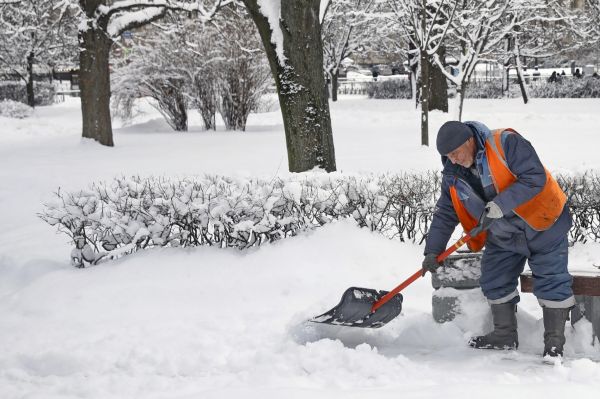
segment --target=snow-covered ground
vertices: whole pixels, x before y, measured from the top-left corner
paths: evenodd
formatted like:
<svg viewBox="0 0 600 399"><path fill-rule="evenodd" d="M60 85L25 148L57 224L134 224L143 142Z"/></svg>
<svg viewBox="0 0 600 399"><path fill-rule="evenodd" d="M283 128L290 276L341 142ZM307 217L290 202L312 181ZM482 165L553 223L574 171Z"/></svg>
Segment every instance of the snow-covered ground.
<svg viewBox="0 0 600 399"><path fill-rule="evenodd" d="M473 294L463 316L451 323L437 324L431 318L432 288L428 278L419 280L405 290L403 314L379 331L309 324L305 320L336 305L344 289L354 285L388 290L414 272L420 266L422 247L396 242L359 228L345 220L297 237L244 252L211 248L151 250L87 269L74 269L68 264L69 240L35 217L53 191L83 188L96 180L111 180L114 175L189 176L210 173L268 178L288 175L282 121L278 111L251 115L247 132L201 132L198 116L192 115L190 133L174 133L148 106L128 127L115 120L115 148L107 148L80 138L79 102L70 98L64 104L37 108L32 118L21 120L0 118L0 360L0 398L293 398L434 397L537 398L560 397L597 398L600 386L600 345L592 346L591 325L586 320L567 330L566 362L562 365L541 365L542 335L541 312L532 294L523 294L518 315L521 347L517 352L474 351L465 346L469 335L487 331L491 320L480 294ZM418 115L410 101L372 100L344 96L331 107L338 169L342 173L379 173L439 169L439 158L434 147L421 147ZM493 127L514 127L532 141L548 169L565 174L600 168L597 152L600 100L535 100L526 106L518 100L466 100L465 119L478 119ZM600 264L600 244L585 244L571 249L571 268L586 269ZM434 143L436 130L449 116L436 112L432 115L430 141Z"/></svg>

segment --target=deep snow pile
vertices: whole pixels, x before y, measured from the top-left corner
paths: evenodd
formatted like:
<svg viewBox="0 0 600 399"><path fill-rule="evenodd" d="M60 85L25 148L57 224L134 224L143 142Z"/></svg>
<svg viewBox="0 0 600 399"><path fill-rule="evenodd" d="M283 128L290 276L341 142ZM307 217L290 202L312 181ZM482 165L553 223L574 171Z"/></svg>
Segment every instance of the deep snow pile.
<svg viewBox="0 0 600 399"><path fill-rule="evenodd" d="M541 398L564 396L583 398L597 398L600 381L600 347L591 345L591 325L586 320L567 330L566 364L551 366L541 365L542 336L541 311L532 295L524 293L518 316L521 348L516 352L475 351L466 347L467 337L489 329L490 317L479 291L463 294L464 314L453 323L437 324L431 319L431 285L428 278L419 280L404 291L403 314L379 331L307 324L305 320L332 307L350 285L388 290L418 269L423 247L390 240L343 220L305 234L247 251L210 248L180 249L154 249L83 270L69 266L67 240L34 216L56 188L78 189L98 180L108 180L117 175L161 175L178 177L211 173L270 178L287 174L283 130L278 112L251 116L248 133L217 132L173 134L155 113L140 117L137 124L116 130L116 148L105 148L79 138L79 112L76 101L57 106L36 108L33 116L25 121L0 118L0 221L0 398L265 398L276 397L353 398L376 397L516 397ZM410 101L382 101L344 98L332 111L338 165L342 172L416 171L437 168L439 160L434 148L419 147L418 116ZM564 172L597 167L595 126L600 122L597 100L534 102L526 107L512 101L467 101L467 118L480 118L493 126L510 126L526 131L549 169ZM589 270L600 263L600 244L577 245L571 251L571 267ZM434 113L432 132L446 117Z"/></svg>

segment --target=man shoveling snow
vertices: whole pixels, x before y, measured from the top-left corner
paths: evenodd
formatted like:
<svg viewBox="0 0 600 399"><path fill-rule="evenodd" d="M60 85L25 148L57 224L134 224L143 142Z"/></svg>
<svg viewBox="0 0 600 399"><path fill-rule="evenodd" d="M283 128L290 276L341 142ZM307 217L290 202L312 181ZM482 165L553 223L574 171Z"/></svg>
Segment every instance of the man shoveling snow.
<svg viewBox="0 0 600 399"><path fill-rule="evenodd" d="M471 338L469 346L480 349L516 349L518 345L516 306L520 299L517 288L518 278L527 260L534 276L534 293L543 309L544 329L544 356L562 357L565 341L564 328L570 309L576 304L571 287L572 278L568 271L568 232L571 226L571 217L566 202L566 197L556 181L541 163L532 145L513 129L499 129L492 131L480 122L468 122L448 121L439 129L436 143L444 166L441 192L426 241L423 270L433 272L440 266L436 258L444 249L459 221L466 232L475 227L480 219L490 226L488 230L473 238L468 244L472 252L483 249L480 284L484 294L491 306L494 328L489 334Z"/></svg>

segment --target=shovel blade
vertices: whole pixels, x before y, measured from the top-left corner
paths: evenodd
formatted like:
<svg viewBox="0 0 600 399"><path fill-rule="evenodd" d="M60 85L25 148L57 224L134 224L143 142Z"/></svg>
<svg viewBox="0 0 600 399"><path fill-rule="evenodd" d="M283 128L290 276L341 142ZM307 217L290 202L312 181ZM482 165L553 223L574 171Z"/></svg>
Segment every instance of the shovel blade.
<svg viewBox="0 0 600 399"><path fill-rule="evenodd" d="M388 291L378 291L373 289L352 287L345 291L339 304L330 310L310 320L312 322L353 327L372 328L379 328L386 324L400 314L402 307L403 298L401 294L396 295L373 313L371 311L373 304L383 297Z"/></svg>

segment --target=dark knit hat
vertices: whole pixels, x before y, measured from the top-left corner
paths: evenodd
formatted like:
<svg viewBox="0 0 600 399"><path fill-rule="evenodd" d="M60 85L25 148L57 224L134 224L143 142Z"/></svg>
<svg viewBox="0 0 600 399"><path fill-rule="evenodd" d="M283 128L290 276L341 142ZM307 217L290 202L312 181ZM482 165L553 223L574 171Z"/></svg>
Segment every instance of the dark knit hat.
<svg viewBox="0 0 600 399"><path fill-rule="evenodd" d="M460 146L473 136L473 134L469 126L459 121L448 121L442 125L438 132L437 137L436 144L438 152L442 155L446 155Z"/></svg>

